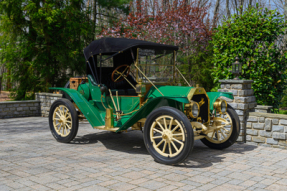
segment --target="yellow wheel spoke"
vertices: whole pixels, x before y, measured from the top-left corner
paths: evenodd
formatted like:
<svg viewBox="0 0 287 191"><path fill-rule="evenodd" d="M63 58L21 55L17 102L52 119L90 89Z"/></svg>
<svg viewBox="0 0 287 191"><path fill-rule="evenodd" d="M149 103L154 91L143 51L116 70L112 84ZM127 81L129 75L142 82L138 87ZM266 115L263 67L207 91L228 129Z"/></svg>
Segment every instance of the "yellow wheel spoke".
<svg viewBox="0 0 287 191"><path fill-rule="evenodd" d="M172 138L172 140L182 145L184 144L184 143L174 138Z"/></svg>
<svg viewBox="0 0 287 191"><path fill-rule="evenodd" d="M183 136L183 133L179 133L181 134L173 134L173 136Z"/></svg>
<svg viewBox="0 0 287 191"><path fill-rule="evenodd" d="M61 117L61 114L58 114L56 111L56 115L58 115L58 117Z"/></svg>
<svg viewBox="0 0 287 191"><path fill-rule="evenodd" d="M215 133L215 129L212 134L211 139L213 139Z"/></svg>
<svg viewBox="0 0 287 191"><path fill-rule="evenodd" d="M157 130L159 129L152 129L155 131L162 134L164 132Z"/></svg>
<svg viewBox="0 0 287 191"><path fill-rule="evenodd" d="M67 109L64 116L66 117L68 113L68 111Z"/></svg>
<svg viewBox="0 0 287 191"><path fill-rule="evenodd" d="M229 134L229 130L228 130L223 127L222 129L225 131L226 131L227 134Z"/></svg>
<svg viewBox="0 0 287 191"><path fill-rule="evenodd" d="M72 128L67 124L66 125L68 129L70 129Z"/></svg>
<svg viewBox="0 0 287 191"><path fill-rule="evenodd" d="M173 120L173 118L171 118L169 128L170 131L172 126Z"/></svg>
<svg viewBox="0 0 287 191"><path fill-rule="evenodd" d="M170 143L168 143L169 147L169 154L172 155L172 152Z"/></svg>
<svg viewBox="0 0 287 191"><path fill-rule="evenodd" d="M226 138L221 129L220 128L221 135L222 135L224 139Z"/></svg>
<svg viewBox="0 0 287 191"><path fill-rule="evenodd" d="M165 153L166 147L167 146L167 142L165 140L165 142L162 152Z"/></svg>
<svg viewBox="0 0 287 191"><path fill-rule="evenodd" d="M163 132L164 130L164 129L161 124L157 121L156 122L160 127L162 130Z"/></svg>
<svg viewBox="0 0 287 191"><path fill-rule="evenodd" d="M220 136L218 130L216 131L217 133L217 138L219 142L220 140Z"/></svg>
<svg viewBox="0 0 287 191"><path fill-rule="evenodd" d="M176 151L178 151L178 149L174 143L173 141L171 142Z"/></svg>
<svg viewBox="0 0 287 191"><path fill-rule="evenodd" d="M163 139L155 146L158 147L165 141Z"/></svg>
<svg viewBox="0 0 287 191"><path fill-rule="evenodd" d="M152 137L152 139L158 139L163 137L161 136L154 136L156 137Z"/></svg>
<svg viewBox="0 0 287 191"><path fill-rule="evenodd" d="M167 129L166 118L164 118L164 125L165 129Z"/></svg>
<svg viewBox="0 0 287 191"><path fill-rule="evenodd" d="M174 132L174 131L180 127L178 124L172 131L173 134Z"/></svg>

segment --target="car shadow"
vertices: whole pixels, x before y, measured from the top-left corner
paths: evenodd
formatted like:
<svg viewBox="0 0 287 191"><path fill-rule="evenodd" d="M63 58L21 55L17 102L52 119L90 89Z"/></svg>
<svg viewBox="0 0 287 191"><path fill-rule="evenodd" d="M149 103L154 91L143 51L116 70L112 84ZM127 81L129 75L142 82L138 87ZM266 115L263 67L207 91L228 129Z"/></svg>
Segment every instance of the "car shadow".
<svg viewBox="0 0 287 191"><path fill-rule="evenodd" d="M142 132L138 131L134 131L126 133L116 133L105 131L100 132L91 134L87 134L82 136L78 136L70 143L73 144L83 145L86 144L103 144L107 149L134 154L144 154L149 155L149 154L145 147ZM230 153L240 155L253 150L257 148L257 146L237 143L226 149L222 150L217 150L211 149L206 146L199 140L195 141L193 150L185 162L175 166L175 167L198 168L206 168L211 166L215 163L221 163L226 159L225 155Z"/></svg>

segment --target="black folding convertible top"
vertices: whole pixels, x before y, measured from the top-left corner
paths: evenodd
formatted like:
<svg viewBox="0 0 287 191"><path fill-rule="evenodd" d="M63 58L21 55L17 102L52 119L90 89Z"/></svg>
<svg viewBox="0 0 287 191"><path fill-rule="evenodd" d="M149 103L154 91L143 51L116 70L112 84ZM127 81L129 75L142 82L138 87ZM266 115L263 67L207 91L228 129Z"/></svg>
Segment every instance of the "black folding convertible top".
<svg viewBox="0 0 287 191"><path fill-rule="evenodd" d="M84 54L87 61L92 55L107 54L113 54L120 51L124 51L129 49L132 48L153 49L155 50L155 54L159 54L163 53L164 50L169 52L166 53L170 53L175 50L176 52L179 48L176 46L162 44L139 40L122 38L114 38L106 37L108 38L103 38L92 42L89 46L84 49Z"/></svg>

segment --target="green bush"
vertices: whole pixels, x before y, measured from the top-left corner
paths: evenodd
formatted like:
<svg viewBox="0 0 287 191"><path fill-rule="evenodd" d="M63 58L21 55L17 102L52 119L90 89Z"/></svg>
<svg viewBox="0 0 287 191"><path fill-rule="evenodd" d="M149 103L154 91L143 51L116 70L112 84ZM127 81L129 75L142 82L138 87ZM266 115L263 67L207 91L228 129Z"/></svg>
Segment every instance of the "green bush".
<svg viewBox="0 0 287 191"><path fill-rule="evenodd" d="M213 67L212 61L213 55L212 45L210 45L205 49L207 50L203 51L199 49L194 53L188 56L179 56L177 61L181 64L178 66L180 70L190 83L191 80L197 84L198 84L202 87L204 87L206 91L210 91L214 86L213 80L214 82L214 80L212 75L210 75L212 67ZM181 80L182 84L186 84L182 78Z"/></svg>
<svg viewBox="0 0 287 191"><path fill-rule="evenodd" d="M278 44L278 40L284 35L284 21L283 16L278 13L274 10L262 9L251 7L241 15L233 15L231 19L226 20L223 24L216 29L216 33L214 34L212 43L214 44L214 58L213 60L214 66L212 74L218 87L218 80L223 79L230 79L234 78L231 72L232 63L235 62L235 57L238 56L242 64L243 62L241 78L254 80L252 87L258 103L260 105L271 105L276 109L278 109L283 95L283 91L286 86L286 71L286 53L282 51Z"/></svg>

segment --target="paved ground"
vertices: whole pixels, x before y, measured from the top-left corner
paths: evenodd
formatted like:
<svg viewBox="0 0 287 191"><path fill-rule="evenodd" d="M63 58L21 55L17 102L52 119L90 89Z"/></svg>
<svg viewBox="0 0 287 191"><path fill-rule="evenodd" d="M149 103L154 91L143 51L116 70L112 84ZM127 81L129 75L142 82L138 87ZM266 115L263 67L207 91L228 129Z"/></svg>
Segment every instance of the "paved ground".
<svg viewBox="0 0 287 191"><path fill-rule="evenodd" d="M212 150L202 145L200 141L196 141L194 149L187 162L178 166L167 166L156 163L145 149L141 132L133 132L118 134L95 130L88 124L81 123L77 138L72 144L65 144L56 142L50 133L47 118L33 117L35 118L21 118L0 120L0 190L117 190L221 190L287 190L287 150L241 144L237 144L223 151Z"/></svg>

